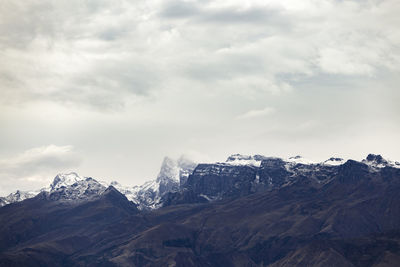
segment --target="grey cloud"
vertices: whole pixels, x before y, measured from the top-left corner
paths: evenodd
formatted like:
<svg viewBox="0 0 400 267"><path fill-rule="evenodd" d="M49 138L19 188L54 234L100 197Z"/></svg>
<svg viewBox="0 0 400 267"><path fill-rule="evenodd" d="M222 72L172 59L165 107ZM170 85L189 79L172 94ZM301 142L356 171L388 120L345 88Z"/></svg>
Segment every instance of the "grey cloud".
<svg viewBox="0 0 400 267"><path fill-rule="evenodd" d="M30 149L14 157L0 160L1 172L11 172L12 177L24 176L29 174L34 173L39 170L45 170L50 169L50 170L63 168L66 167L77 166L81 160L77 154L73 150L73 146L62 146L48 145L50 146L39 147Z"/></svg>
<svg viewBox="0 0 400 267"><path fill-rule="evenodd" d="M166 2L162 7L160 12L159 13L161 17L170 18L186 18L195 16L201 13L201 8L196 4L198 3L190 2L176 1L172 1L170 2Z"/></svg>
<svg viewBox="0 0 400 267"><path fill-rule="evenodd" d="M156 58L146 55L142 48L148 49L146 45L142 43L143 37L136 32L142 14L136 14L138 6L123 2L105 1L38 1L34 0L28 3L16 1L5 4L0 9L0 46L4 48L0 55L0 89L3 96L1 101L9 103L28 103L32 101L44 101L92 108L104 111L124 108L127 99L138 97L145 97L150 95L160 80L160 69L155 63Z"/></svg>
<svg viewBox="0 0 400 267"><path fill-rule="evenodd" d="M117 40L122 37L126 34L126 32L120 29L116 28L110 28L103 30L99 33L98 34L98 38L102 39L103 40L110 41Z"/></svg>
<svg viewBox="0 0 400 267"><path fill-rule="evenodd" d="M201 5L205 3L196 2L174 1L172 2L168 2L163 5L160 14L160 16L164 18L179 19L189 19L193 22L198 23L221 23L221 24L266 23L278 25L279 24L287 26L290 20L285 20L285 17L281 14L281 10L277 8L267 8L263 7L247 8L228 7L218 8L206 8Z"/></svg>
<svg viewBox="0 0 400 267"><path fill-rule="evenodd" d="M280 14L280 10L274 9L252 8L250 9L241 10L231 9L225 9L212 12L202 17L199 21L213 23L213 22L227 24L240 24L247 23L256 24L263 23L265 27L272 26L278 26L287 28L290 21L289 20L285 21L283 16Z"/></svg>
<svg viewBox="0 0 400 267"><path fill-rule="evenodd" d="M390 10L393 1L385 2L380 14L367 7L356 9L348 3L329 2L330 4L319 7L311 3L309 10L273 1L268 4L219 3L210 1L202 2L193 1L189 2L176 1L140 3L105 1L58 1L33 1L27 4L14 1L2 6L0 45L5 48L0 56L4 65L0 67L0 87L4 95L21 102L37 99L84 106L91 106L96 109L119 110L126 105L126 99L156 95L159 91L170 90L182 81L216 87L223 85L234 88L233 80L248 80L249 84L264 80L273 83L276 88L293 82L285 79L287 74L299 77L329 73L340 75L374 75L377 69L384 67L391 71L397 70L400 64L398 50L394 44L398 41L396 36L390 35L392 24L385 24L384 32L378 21L395 15ZM364 21L368 18L366 25L354 21ZM373 38L378 32L382 38ZM335 14L341 17L336 20Z"/></svg>

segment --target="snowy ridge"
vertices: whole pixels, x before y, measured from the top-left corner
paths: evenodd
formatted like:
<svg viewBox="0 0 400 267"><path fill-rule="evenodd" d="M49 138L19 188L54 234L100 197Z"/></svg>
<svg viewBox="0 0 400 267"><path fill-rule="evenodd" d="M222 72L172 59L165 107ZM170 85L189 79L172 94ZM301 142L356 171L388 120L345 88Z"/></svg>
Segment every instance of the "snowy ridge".
<svg viewBox="0 0 400 267"><path fill-rule="evenodd" d="M285 163L286 170L290 171L294 169L301 170L301 165L304 165L304 167L313 165L318 166L339 166L344 164L348 160L338 157L332 157L326 160L321 162L310 160L298 155L287 158L268 157L257 155L252 156L250 155L234 154L229 156L226 161L221 163L216 163L222 166L225 164L227 165L240 166L246 165L251 166L260 167L261 162L267 160L272 160L276 159L281 160ZM381 155L369 154L366 159L365 159L360 162L369 166L372 170L387 167L400 168L400 162L384 159Z"/></svg>
<svg viewBox="0 0 400 267"><path fill-rule="evenodd" d="M130 186L124 186L117 182L117 181L113 181L109 184L112 186L116 189L121 193L125 195L127 199L133 202L135 202L135 197L138 190L140 190L140 187L138 186L128 187Z"/></svg>
<svg viewBox="0 0 400 267"><path fill-rule="evenodd" d="M336 166L346 163L342 158L338 158L332 157L322 162L317 162L303 157L299 155L286 158L270 157L259 155L255 155L251 156L251 155L234 154L229 156L226 161L220 164L226 164L238 166L244 165L248 165L258 167L260 167L262 161L266 160L277 159L284 161L287 165L287 169L298 164L308 165L319 164L328 165L332 165Z"/></svg>
<svg viewBox="0 0 400 267"><path fill-rule="evenodd" d="M2 206L34 197L40 193L43 192L47 194L49 198L53 199L72 200L84 200L99 195L104 192L107 187L104 182L99 182L92 178L88 177L82 177L74 172L70 172L72 173L59 174L54 178L52 183L47 187L34 191L22 191L18 190L10 194L6 197L0 199L0 206Z"/></svg>
<svg viewBox="0 0 400 267"><path fill-rule="evenodd" d="M260 155L255 155L251 156L251 155L234 154L230 156L229 156L225 162L224 163L226 164L239 166L242 165L249 165L257 167L260 167L261 163L263 160L274 159L280 159L288 163L293 164L305 164L303 165L317 164L317 162L310 160L298 155L284 159L285 158L269 157L268 157Z"/></svg>
<svg viewBox="0 0 400 267"><path fill-rule="evenodd" d="M316 162L309 159L307 159L299 155L295 156L290 157L284 161L291 163L298 164L302 164L307 165L316 164Z"/></svg>
<svg viewBox="0 0 400 267"><path fill-rule="evenodd" d="M43 188L39 190L31 191L22 191L18 190L15 192L11 193L7 196L0 199L0 207L11 203L18 202L34 197L41 192L53 193L61 188L72 186L74 184L85 179L74 172L70 172L72 173L59 174L55 177L52 183L47 187Z"/></svg>
<svg viewBox="0 0 400 267"><path fill-rule="evenodd" d="M249 165L257 167L260 167L261 163L264 158L263 156L257 155L252 156L237 154L235 154L228 157L225 163L226 163L230 165L240 166L241 165Z"/></svg>
<svg viewBox="0 0 400 267"><path fill-rule="evenodd" d="M40 193L40 191L24 191L16 190L18 191L9 194L8 196L4 197L0 197L0 207L8 204L25 200L33 197Z"/></svg>

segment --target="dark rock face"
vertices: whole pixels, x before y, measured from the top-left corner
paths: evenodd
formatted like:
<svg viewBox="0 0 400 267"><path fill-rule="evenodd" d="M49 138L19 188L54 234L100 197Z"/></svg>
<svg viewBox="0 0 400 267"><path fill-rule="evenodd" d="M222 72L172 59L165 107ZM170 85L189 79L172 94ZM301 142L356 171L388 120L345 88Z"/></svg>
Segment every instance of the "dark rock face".
<svg viewBox="0 0 400 267"><path fill-rule="evenodd" d="M277 158L269 158L269 159L262 160L259 172L260 179L260 183L264 184L267 187L278 187L282 185L286 182L287 182L292 173L288 172L285 166L285 162L281 159Z"/></svg>
<svg viewBox="0 0 400 267"><path fill-rule="evenodd" d="M256 178L257 169L252 166L233 166L221 164L200 164L189 177L186 187L198 194L203 194L211 198L224 197L236 197L246 195L250 193L252 183Z"/></svg>
<svg viewBox="0 0 400 267"><path fill-rule="evenodd" d="M356 168L350 170L346 173L347 169L353 166L351 162L345 165L305 164L285 161L279 158L259 156L260 155L244 157L239 155L234 155L228 158L227 162L238 160L238 158L246 160L256 160L260 161L260 166L248 165L233 165L225 163L207 164L199 164L194 170L183 187L181 191L167 194L163 197L163 201L164 206L177 204L192 203L198 198L200 204L205 200L212 201L243 196L267 190L274 190L295 182L305 177L312 183L318 184L321 186L327 183L335 177L340 172L344 172L343 176L347 179L353 179L349 177L354 174L357 178L360 174ZM367 165L353 161L358 164L368 171ZM333 162L337 159L329 159ZM184 202L186 198L189 202ZM337 161L343 160L338 158Z"/></svg>
<svg viewBox="0 0 400 267"><path fill-rule="evenodd" d="M172 192L167 194L162 197L162 202L164 206L168 206L182 204L191 204L208 203L210 198L206 198L203 194L203 197L201 194L197 194L192 190L184 189L179 192Z"/></svg>
<svg viewBox="0 0 400 267"><path fill-rule="evenodd" d="M238 197L250 194L252 191L252 186L256 178L257 172L257 168L250 166L235 166L224 164L199 164L189 177L183 188L180 192L170 193L165 196L163 200L164 206L168 205L188 203L196 203L197 199L199 204L209 200L216 200L220 199ZM185 202L186 199L189 202Z"/></svg>
<svg viewBox="0 0 400 267"><path fill-rule="evenodd" d="M387 163L387 161L383 159L383 157L381 155L369 154L366 159L367 161L374 162L379 163L377 164Z"/></svg>
<svg viewBox="0 0 400 267"><path fill-rule="evenodd" d="M368 176L369 172L368 170L368 166L362 163L352 160L348 160L347 162L339 167L338 174L338 180L343 183L355 183L362 179L364 179Z"/></svg>

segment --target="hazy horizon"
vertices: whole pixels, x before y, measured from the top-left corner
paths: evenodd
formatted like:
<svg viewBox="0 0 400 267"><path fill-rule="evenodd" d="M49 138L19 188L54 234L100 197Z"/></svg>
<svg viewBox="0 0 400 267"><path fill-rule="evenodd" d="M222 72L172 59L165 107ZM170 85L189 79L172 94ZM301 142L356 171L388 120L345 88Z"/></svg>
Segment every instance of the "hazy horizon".
<svg viewBox="0 0 400 267"><path fill-rule="evenodd" d="M125 185L137 185L156 177L164 157L186 155L200 162L224 161L232 153L285 157L300 155L320 162L333 156L361 160L371 153L380 154L385 158L400 161L400 92L398 88L400 65L400 2L395 0L347 1L330 0L276 1L165 1L153 0L140 2L122 1L84 1L16 0L0 4L0 196L15 190L38 189L48 184L57 173L72 171L106 181L116 180Z"/></svg>

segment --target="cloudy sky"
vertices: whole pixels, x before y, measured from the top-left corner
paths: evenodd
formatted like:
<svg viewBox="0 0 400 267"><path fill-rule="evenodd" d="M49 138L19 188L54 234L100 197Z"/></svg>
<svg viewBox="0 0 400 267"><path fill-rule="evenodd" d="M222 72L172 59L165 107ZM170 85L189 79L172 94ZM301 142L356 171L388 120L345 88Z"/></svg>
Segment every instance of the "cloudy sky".
<svg viewBox="0 0 400 267"><path fill-rule="evenodd" d="M73 171L107 181L116 180L127 185L139 184L156 176L164 155L176 157L184 153L199 161L222 161L231 153L256 154L286 157L299 154L314 160L322 160L332 156L361 159L371 152L400 161L400 74L400 0L341 0L183 1L149 0L138 1L110 0L14 0L0 2L0 196L16 189L34 189L47 185L58 172Z"/></svg>

